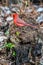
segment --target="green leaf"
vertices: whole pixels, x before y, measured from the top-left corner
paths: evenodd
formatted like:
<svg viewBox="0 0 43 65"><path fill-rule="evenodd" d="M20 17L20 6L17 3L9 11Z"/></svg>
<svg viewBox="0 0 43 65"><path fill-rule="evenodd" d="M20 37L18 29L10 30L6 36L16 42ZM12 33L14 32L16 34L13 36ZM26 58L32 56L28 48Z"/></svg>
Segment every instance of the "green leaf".
<svg viewBox="0 0 43 65"><path fill-rule="evenodd" d="M9 30L8 29L5 33L7 36L9 34Z"/></svg>
<svg viewBox="0 0 43 65"><path fill-rule="evenodd" d="M7 43L5 46L9 48L12 48L16 46L12 43Z"/></svg>
<svg viewBox="0 0 43 65"><path fill-rule="evenodd" d="M16 35L19 36L20 32L19 33L17 30Z"/></svg>
<svg viewBox="0 0 43 65"><path fill-rule="evenodd" d="M16 56L16 52L14 50L13 55L14 56Z"/></svg>

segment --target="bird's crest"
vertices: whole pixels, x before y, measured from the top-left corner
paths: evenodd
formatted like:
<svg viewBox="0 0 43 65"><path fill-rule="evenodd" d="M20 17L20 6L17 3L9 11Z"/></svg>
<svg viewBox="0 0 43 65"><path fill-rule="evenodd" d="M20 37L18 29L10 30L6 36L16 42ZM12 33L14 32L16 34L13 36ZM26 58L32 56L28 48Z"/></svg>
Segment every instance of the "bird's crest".
<svg viewBox="0 0 43 65"><path fill-rule="evenodd" d="M18 14L16 13L13 14L13 19L17 18L18 16Z"/></svg>

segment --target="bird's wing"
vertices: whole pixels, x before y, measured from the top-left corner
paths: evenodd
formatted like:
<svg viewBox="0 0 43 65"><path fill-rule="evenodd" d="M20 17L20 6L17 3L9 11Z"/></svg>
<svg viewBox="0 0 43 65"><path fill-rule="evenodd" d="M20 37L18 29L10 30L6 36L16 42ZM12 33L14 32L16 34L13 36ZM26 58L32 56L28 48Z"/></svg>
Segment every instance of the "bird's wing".
<svg viewBox="0 0 43 65"><path fill-rule="evenodd" d="M26 24L26 21L25 23L22 19L18 18L17 19L17 23L24 24Z"/></svg>

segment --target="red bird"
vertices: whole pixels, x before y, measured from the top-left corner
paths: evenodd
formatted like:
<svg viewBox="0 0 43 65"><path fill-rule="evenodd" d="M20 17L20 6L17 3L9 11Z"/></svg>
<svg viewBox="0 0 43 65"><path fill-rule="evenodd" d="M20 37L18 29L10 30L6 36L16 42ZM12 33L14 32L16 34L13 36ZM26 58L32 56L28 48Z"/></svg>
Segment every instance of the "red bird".
<svg viewBox="0 0 43 65"><path fill-rule="evenodd" d="M19 18L18 14L16 13L14 14L13 15L14 23L15 25L20 27L23 26L29 26L33 28L37 28L37 27L30 24L27 24L26 22Z"/></svg>

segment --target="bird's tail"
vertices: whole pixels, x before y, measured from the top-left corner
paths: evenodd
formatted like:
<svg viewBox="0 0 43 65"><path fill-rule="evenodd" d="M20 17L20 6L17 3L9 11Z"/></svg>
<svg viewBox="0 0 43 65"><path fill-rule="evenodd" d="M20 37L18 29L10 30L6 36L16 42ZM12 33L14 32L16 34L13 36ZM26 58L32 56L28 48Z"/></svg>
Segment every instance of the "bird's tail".
<svg viewBox="0 0 43 65"><path fill-rule="evenodd" d="M33 28L37 28L38 27L30 24L25 24L25 26L28 26Z"/></svg>

